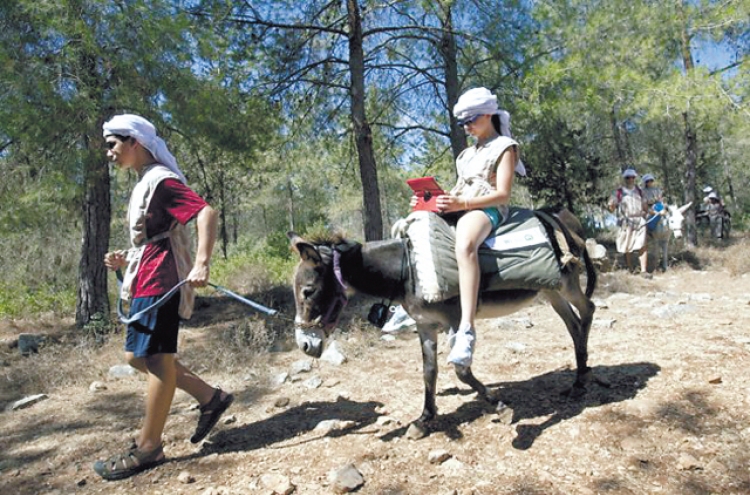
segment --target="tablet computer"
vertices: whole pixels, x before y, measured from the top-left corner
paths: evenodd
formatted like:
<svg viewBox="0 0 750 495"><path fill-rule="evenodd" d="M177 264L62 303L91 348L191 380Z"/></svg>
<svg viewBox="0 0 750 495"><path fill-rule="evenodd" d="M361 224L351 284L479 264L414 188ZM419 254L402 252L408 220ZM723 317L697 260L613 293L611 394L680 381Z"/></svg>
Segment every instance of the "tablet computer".
<svg viewBox="0 0 750 495"><path fill-rule="evenodd" d="M439 212L436 202L437 197L446 193L438 184L435 178L430 176L420 178L408 179L407 184L411 187L418 199L413 211L417 211L421 210L428 211Z"/></svg>

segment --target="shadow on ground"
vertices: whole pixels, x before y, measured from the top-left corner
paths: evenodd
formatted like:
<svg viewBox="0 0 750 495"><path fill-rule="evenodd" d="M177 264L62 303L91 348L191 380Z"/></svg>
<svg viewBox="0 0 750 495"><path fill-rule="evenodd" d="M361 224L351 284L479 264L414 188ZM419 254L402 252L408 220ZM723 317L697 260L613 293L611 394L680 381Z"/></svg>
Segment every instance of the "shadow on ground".
<svg viewBox="0 0 750 495"><path fill-rule="evenodd" d="M592 368L593 375L607 386L592 381L587 387L587 394L577 398L570 397L565 391L569 390L576 377L576 370L566 369L557 370L522 381L493 383L488 385L494 395L513 410L512 424L516 424L517 437L512 441L515 448L525 450L531 447L537 438L541 436L547 428L578 415L587 408L633 399L661 369L658 365L651 363L631 363L611 366L600 366ZM467 424L495 411L495 407L478 398L462 405L452 413L440 416L429 424L429 432L442 432L451 438L457 439L463 436L459 428L462 424ZM452 388L439 392L439 396L456 394L469 395L475 393L469 388ZM409 429L407 425L382 436L383 440L388 441L404 434ZM549 416L542 424L528 425L518 422Z"/></svg>
<svg viewBox="0 0 750 495"><path fill-rule="evenodd" d="M352 426L339 430L334 430L327 433L321 432L320 437L342 436L354 432L374 423L380 414L375 409L384 405L374 401L358 402L345 399L340 399L333 402L309 402L286 410L281 413L257 422L232 428L225 428L211 437L209 442L204 443L200 452L183 458L172 458L173 462L218 453L241 452L256 450L297 438L300 435L313 431L320 422L327 420L334 420L352 422ZM316 438L296 440L295 444L319 440ZM276 448L284 448L277 445Z"/></svg>

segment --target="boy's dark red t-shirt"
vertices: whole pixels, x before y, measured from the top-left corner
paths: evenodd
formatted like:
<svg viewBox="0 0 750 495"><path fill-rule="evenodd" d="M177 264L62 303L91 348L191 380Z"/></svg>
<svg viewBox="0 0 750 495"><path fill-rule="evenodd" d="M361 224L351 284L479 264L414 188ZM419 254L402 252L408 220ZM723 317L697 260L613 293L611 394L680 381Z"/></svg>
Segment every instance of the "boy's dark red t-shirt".
<svg viewBox="0 0 750 495"><path fill-rule="evenodd" d="M152 237L169 230L175 220L184 225L197 216L207 203L191 189L178 180L174 179L166 179L157 186L148 208L146 222L146 232L148 237ZM138 271L132 285L133 289L132 297L149 297L163 295L176 285L179 281L177 270L169 238L146 245Z"/></svg>

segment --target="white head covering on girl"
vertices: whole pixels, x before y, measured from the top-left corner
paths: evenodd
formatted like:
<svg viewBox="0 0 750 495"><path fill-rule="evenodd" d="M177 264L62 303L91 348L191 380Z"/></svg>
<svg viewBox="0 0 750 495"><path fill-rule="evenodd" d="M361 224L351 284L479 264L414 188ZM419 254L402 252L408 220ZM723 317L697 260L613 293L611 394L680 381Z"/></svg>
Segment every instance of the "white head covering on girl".
<svg viewBox="0 0 750 495"><path fill-rule="evenodd" d="M497 97L484 87L469 89L459 98L453 110L454 115L459 121L477 115L498 115L500 123L500 134L509 138L512 138L510 127L510 114L506 111L498 108ZM515 170L519 175L526 176L526 170L523 162L519 159L516 165Z"/></svg>
<svg viewBox="0 0 750 495"><path fill-rule="evenodd" d="M177 164L175 157L172 155L163 139L157 136L155 127L151 122L140 116L132 114L122 114L114 117L103 125L103 133L104 137L112 135L119 135L133 138L148 150L154 157L157 162L163 165L175 173L184 184L187 184L187 180L183 173Z"/></svg>

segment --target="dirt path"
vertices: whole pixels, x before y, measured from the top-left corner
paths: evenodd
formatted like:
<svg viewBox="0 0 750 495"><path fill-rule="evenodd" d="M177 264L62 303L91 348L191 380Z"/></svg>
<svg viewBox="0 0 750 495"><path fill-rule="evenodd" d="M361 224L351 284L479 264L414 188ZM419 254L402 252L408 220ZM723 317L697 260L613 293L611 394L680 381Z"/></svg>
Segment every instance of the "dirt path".
<svg viewBox="0 0 750 495"><path fill-rule="evenodd" d="M186 394L177 393L167 428L166 450L170 463L122 482L106 483L91 471L92 462L126 446L140 423L144 389L144 378L108 379L106 369L119 362L119 340L93 357L86 375L77 384L48 391L49 398L25 410L0 413L0 493L271 494L270 482L291 482L297 494L332 494L328 473L351 462L364 478L361 494L465 495L470 494L750 494L750 278L682 269L647 280L625 275L604 278L595 297L599 305L590 341L590 366L610 386L591 385L585 398L573 401L559 394L574 380L572 344L561 322L548 305L539 303L509 318L481 322L474 368L477 377L498 388L501 398L515 410L511 425L505 424L454 376L445 363L446 350L441 340L438 407L441 415L429 437L412 441L404 435L409 422L421 414L423 390L418 339L413 332L402 333L393 341L384 341L374 328L345 334L338 342L349 360L341 366L316 361L309 372L292 375L294 364L308 359L298 350L278 351L227 370L211 365L199 372L237 393L229 424L221 424L200 448L189 443L197 414ZM189 328L183 334L181 345L197 349L205 341L207 328ZM92 394L88 389L91 377L97 377L107 388ZM443 449L448 460L430 463L430 454ZM338 420L329 431L315 427L325 420ZM291 373L282 384L273 383L283 373ZM12 359L0 371L13 368ZM629 292L611 292L625 286Z"/></svg>

